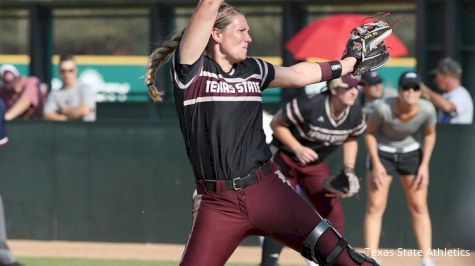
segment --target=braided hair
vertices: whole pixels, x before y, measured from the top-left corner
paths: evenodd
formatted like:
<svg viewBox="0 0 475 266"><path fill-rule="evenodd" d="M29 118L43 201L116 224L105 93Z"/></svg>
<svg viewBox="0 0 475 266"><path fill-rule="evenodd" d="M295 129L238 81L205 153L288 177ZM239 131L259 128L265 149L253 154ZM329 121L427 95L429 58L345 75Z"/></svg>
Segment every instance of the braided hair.
<svg viewBox="0 0 475 266"><path fill-rule="evenodd" d="M172 54L180 44L182 38L185 31L184 29L180 34L176 34L170 39L163 42L161 46L154 50L150 56L149 61L146 68L146 72L145 79L148 90L149 95L154 102L161 102L165 93L164 90L158 89L155 85L156 73L158 69L170 60ZM218 11L218 15L215 22L213 27L218 29L223 30L232 22L232 17L238 14L243 14L242 12L227 3L222 3Z"/></svg>

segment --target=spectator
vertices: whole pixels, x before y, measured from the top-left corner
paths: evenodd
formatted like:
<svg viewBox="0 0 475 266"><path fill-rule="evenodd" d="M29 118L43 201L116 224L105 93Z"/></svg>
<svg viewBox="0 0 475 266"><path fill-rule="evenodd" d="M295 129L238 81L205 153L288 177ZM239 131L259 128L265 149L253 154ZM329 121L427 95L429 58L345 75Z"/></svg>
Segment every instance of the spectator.
<svg viewBox="0 0 475 266"><path fill-rule="evenodd" d="M61 57L59 65L60 74L64 84L60 90L51 92L46 103L44 111L44 117L46 120L61 121L76 120L91 121L95 121L96 117L96 103L93 89L78 80L77 73L77 66L74 57L69 55Z"/></svg>
<svg viewBox="0 0 475 266"><path fill-rule="evenodd" d="M26 77L21 75L15 66L7 64L0 67L0 75L2 83L0 90L0 99L4 101L5 107L4 119L8 121L16 118L27 119L38 119L42 117L43 113L44 95L41 91L40 86L40 80L36 77Z"/></svg>
<svg viewBox="0 0 475 266"><path fill-rule="evenodd" d="M468 91L461 84L462 68L458 62L449 57L447 57L439 61L436 68L430 73L435 75L435 82L439 89L443 91L443 94L441 95L433 91L426 86L422 86L422 91L425 97L431 101L438 109L438 122L444 124L471 124L473 119L473 101Z"/></svg>
<svg viewBox="0 0 475 266"><path fill-rule="evenodd" d="M6 243L6 239L7 235L6 236L5 220L4 215L3 204L1 196L0 197L0 265L3 266L20 266L24 265L18 262L17 262L14 256L10 250Z"/></svg>

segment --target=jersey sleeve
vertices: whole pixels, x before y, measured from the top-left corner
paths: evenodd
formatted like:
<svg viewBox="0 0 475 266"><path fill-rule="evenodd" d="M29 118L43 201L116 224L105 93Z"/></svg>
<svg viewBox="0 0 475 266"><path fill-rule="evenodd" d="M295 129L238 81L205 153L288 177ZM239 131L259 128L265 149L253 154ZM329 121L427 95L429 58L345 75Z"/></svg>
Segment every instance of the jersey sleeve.
<svg viewBox="0 0 475 266"><path fill-rule="evenodd" d="M187 89L192 82L196 76L198 76L201 69L204 63L204 56L202 55L197 61L190 65L186 64L180 64L179 59L179 45L173 55L171 72L174 83L181 89Z"/></svg>
<svg viewBox="0 0 475 266"><path fill-rule="evenodd" d="M253 58L257 63L257 64L261 78L261 82L260 87L261 87L261 91L267 88L268 88L269 84L275 77L275 70L273 65L261 59L257 58Z"/></svg>
<svg viewBox="0 0 475 266"><path fill-rule="evenodd" d="M306 95L304 96L295 98L291 101L285 105L285 107L281 110L283 115L284 120L287 124L296 126L301 127L305 122L305 118L311 110L312 106Z"/></svg>

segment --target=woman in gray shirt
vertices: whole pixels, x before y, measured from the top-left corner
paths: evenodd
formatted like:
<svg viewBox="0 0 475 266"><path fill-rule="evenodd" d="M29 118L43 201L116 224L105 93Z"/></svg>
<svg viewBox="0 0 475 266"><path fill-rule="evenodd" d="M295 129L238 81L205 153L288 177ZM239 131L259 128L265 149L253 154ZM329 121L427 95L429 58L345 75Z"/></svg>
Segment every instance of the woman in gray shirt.
<svg viewBox="0 0 475 266"><path fill-rule="evenodd" d="M420 98L421 94L420 87L422 81L416 72L405 72L400 76L399 83L398 98L389 98L377 105L368 118L365 140L370 158L370 170L368 174L368 197L364 229L365 244L368 249L375 252L378 248L383 214L386 206L389 189L393 174L397 173L406 196L408 207L412 216L414 233L419 247L422 252L422 265L426 266L433 265L428 255L432 241L431 222L427 204L427 199L429 179L429 163L436 140L435 126L436 122L436 112L431 103Z"/></svg>

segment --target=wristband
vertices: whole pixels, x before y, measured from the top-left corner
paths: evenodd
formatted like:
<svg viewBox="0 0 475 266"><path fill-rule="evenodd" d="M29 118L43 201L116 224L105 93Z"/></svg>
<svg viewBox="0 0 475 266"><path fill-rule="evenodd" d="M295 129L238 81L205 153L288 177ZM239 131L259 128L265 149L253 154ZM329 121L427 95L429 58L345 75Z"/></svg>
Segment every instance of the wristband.
<svg viewBox="0 0 475 266"><path fill-rule="evenodd" d="M338 78L341 76L342 70L342 66L340 62L338 61L331 61L329 62L318 62L319 65L321 69L322 75L321 81L326 81Z"/></svg>

